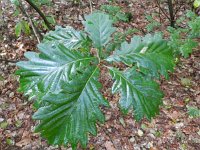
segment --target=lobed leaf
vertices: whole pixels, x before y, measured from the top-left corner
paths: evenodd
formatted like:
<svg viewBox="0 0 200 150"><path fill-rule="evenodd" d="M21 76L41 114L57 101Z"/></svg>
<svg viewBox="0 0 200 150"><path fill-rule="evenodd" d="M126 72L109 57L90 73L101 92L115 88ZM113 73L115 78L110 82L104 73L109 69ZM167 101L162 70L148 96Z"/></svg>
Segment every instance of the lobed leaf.
<svg viewBox="0 0 200 150"><path fill-rule="evenodd" d="M86 39L86 35L82 32L81 31L77 31L72 27L68 26L64 28L60 26L56 26L55 31L51 31L44 36L43 43L53 42L54 43L64 44L66 48L71 49L76 49L80 48Z"/></svg>
<svg viewBox="0 0 200 150"><path fill-rule="evenodd" d="M112 25L112 20L109 19L109 15L104 14L106 13L97 12L86 16L85 17L86 21L83 22L84 26L85 26L85 30L89 35L89 36L93 42L95 47L99 49L100 49L107 44L110 40L110 38L112 34L115 30L114 26L113 28Z"/></svg>
<svg viewBox="0 0 200 150"><path fill-rule="evenodd" d="M98 67L91 67L83 72L83 73L73 77L73 80L63 85L63 90L59 93L53 93L46 96L44 98L49 104L48 106L42 107L33 115L33 119L41 120L41 122L36 128L36 132L41 132L43 137L47 138L50 144L59 145L64 144L65 146L68 142L72 145L73 149L75 149L79 141L84 148L88 141L88 132L96 136L96 126L95 124L97 120L104 123L104 117L99 108L99 105L108 105L107 101L105 101L99 90L101 88L101 84L98 81L99 71Z"/></svg>
<svg viewBox="0 0 200 150"><path fill-rule="evenodd" d="M162 92L160 91L159 86L155 81L151 80L148 79L143 76L134 69L130 69L124 72L122 72L114 68L109 68L111 76L115 81L112 87L112 93L120 92L121 93L121 97L119 103L121 110L125 113L127 113L129 109L133 108L134 110L134 115L136 120L141 120L144 116L149 119L150 119L156 115L159 111L159 105L162 104L161 99L163 96Z"/></svg>
<svg viewBox="0 0 200 150"><path fill-rule="evenodd" d="M17 63L17 66L21 68L15 73L20 76L20 91L25 93L25 95L29 95L30 97L31 98L36 97L39 99L43 96L49 92L56 91L61 89L61 84L63 81L67 82L72 79L71 78L70 76L74 73L81 67L90 65L90 63L93 59L94 63L96 59L97 58L86 55L82 55L77 51L72 51L66 48L64 45L60 44L52 44L42 43L38 45L38 47L41 53L40 54L33 52L29 52L25 53L25 57L30 61L22 61Z"/></svg>
<svg viewBox="0 0 200 150"><path fill-rule="evenodd" d="M155 77L159 78L160 74L168 78L168 71L173 71L174 67L174 62L173 55L172 51L164 40L163 41L159 35L156 35L152 36L149 34L144 37L136 36L135 36L131 39L131 43L130 44L126 42L122 43L121 47L120 49L115 51L114 54L107 58L106 60L110 62L114 61L117 62L122 62L130 66L136 63L139 68L144 68L154 77Z"/></svg>

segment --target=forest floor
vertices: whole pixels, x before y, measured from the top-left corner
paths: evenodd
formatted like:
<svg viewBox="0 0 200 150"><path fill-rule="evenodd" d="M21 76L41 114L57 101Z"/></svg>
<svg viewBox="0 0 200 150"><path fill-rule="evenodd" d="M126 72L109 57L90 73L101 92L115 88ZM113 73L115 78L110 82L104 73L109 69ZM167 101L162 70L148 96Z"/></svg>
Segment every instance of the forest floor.
<svg viewBox="0 0 200 150"><path fill-rule="evenodd" d="M124 116L119 110L116 103L120 97L117 95L112 96L110 93L110 77L106 78L100 79L106 91L102 89L104 95L110 102L112 108L102 108L106 118L106 123L98 126L98 133L96 137L90 136L87 150L144 150L148 149L153 150L200 150L200 118L191 118L188 114L187 106L195 106L200 108L200 50L196 49L190 57L186 59L181 58L177 65L174 73L171 73L169 80L162 80L160 83L161 87L164 92L163 105L160 110L160 115L157 116L150 122L144 118L141 122L135 122L131 114ZM65 149L70 150L70 147L66 148L62 147L61 148L50 146L37 134L33 132L34 127L36 123L31 117L34 111L32 102L28 100L20 93L16 91L19 86L18 77L13 74L16 70L15 62L0 61L0 150L48 150ZM0 59L19 60L24 59L23 54L27 51L36 51L37 39L33 36L22 36L16 38L14 29L15 24L23 15L17 17L13 16L14 9L7 0L5 1L4 10L4 22L1 18L0 27ZM133 0L127 3L118 3L124 10L130 12L133 16L130 22L116 24L120 31L123 31L130 28L144 29L147 23L145 18L145 14L151 14L159 9L152 2L143 0L138 2ZM90 7L88 3L84 3L83 6L67 4L65 1L66 5L57 5L47 10L53 12L59 25L70 25L78 29L83 29L81 23L83 15L90 12ZM93 3L93 10L97 9L101 5L107 0L101 0ZM163 30L165 29L168 21L163 20Z"/></svg>

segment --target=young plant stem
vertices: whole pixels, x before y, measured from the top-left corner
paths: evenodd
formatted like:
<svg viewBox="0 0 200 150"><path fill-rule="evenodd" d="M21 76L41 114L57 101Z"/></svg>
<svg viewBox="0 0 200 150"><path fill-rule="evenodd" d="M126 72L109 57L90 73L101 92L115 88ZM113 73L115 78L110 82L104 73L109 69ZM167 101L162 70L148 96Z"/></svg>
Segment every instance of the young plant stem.
<svg viewBox="0 0 200 150"><path fill-rule="evenodd" d="M100 64L101 58L101 50L99 49L97 49L97 57Z"/></svg>
<svg viewBox="0 0 200 150"><path fill-rule="evenodd" d="M103 53L103 48L101 47L102 48L98 48L98 55L100 59L103 59L103 55L102 51Z"/></svg>
<svg viewBox="0 0 200 150"><path fill-rule="evenodd" d="M175 25L175 19L173 5L172 0L168 0L167 3L168 3L168 7L170 16L170 21L171 27L173 27L174 29Z"/></svg>
<svg viewBox="0 0 200 150"><path fill-rule="evenodd" d="M44 21L44 22L49 30L53 30L53 27L52 27L47 19L42 11L30 0L25 0L35 11L39 14Z"/></svg>

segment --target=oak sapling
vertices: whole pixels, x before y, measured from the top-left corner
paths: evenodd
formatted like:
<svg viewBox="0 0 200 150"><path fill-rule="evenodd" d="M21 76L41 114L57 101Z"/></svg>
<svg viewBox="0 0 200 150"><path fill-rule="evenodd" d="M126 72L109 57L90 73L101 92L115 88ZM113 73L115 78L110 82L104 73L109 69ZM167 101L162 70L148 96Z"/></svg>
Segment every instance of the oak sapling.
<svg viewBox="0 0 200 150"><path fill-rule="evenodd" d="M40 120L40 124L35 129L36 132L40 132L43 137L47 139L50 144L57 145L66 145L70 143L73 149L76 149L78 142L85 148L88 142L88 134L97 135L96 126L97 121L103 123L105 119L103 114L98 106L109 106L109 102L104 98L100 91L102 85L98 80L100 76L100 69L106 66L114 82L112 88L112 93L120 93L119 106L123 113L127 113L132 108L134 117L138 121L145 117L149 120L159 112L159 106L162 102L163 93L161 91L158 84L155 80L159 79L161 75L168 78L168 72L173 71L174 65L173 52L164 39L158 34L152 35L149 34L143 37L139 36L134 36L129 43L124 41L119 48L113 51L111 55L107 57L110 52L106 50L107 45L112 41L112 35L116 30L111 19L107 14L100 12L96 12L86 16L83 24L86 30L82 31L78 31L70 27L63 28L59 27L45 35L44 39L38 46L40 53L30 52L25 53L25 57L29 60L16 63L20 69L15 73L20 76L20 86L19 90L30 97L36 99L40 107L33 116L33 119ZM112 66L113 62L126 64L127 68L122 71ZM92 48L96 50L97 56L90 53ZM108 62L102 65L102 61Z"/></svg>

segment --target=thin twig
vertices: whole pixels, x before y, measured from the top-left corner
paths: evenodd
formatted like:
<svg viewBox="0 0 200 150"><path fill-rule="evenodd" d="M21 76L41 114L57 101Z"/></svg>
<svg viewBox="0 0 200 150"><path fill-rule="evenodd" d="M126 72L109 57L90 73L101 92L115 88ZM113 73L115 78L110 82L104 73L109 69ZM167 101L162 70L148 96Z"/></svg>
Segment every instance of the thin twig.
<svg viewBox="0 0 200 150"><path fill-rule="evenodd" d="M48 28L48 29L53 30L53 27L52 27L47 19L42 11L30 0L25 0L30 6L34 8L34 9L41 17L44 21L46 25Z"/></svg>
<svg viewBox="0 0 200 150"><path fill-rule="evenodd" d="M180 3L178 8L175 9L174 17L175 16L176 16L178 12L184 5L183 3Z"/></svg>
<svg viewBox="0 0 200 150"><path fill-rule="evenodd" d="M22 12L29 21L32 28L34 34L37 39L38 43L40 43L42 39L42 35L41 34L35 26L32 20L29 16L25 9L24 8L20 0L19 1L19 7Z"/></svg>
<svg viewBox="0 0 200 150"><path fill-rule="evenodd" d="M159 0L156 0L156 2L160 10L169 21L170 19L170 18L167 14L162 8L159 3Z"/></svg>

